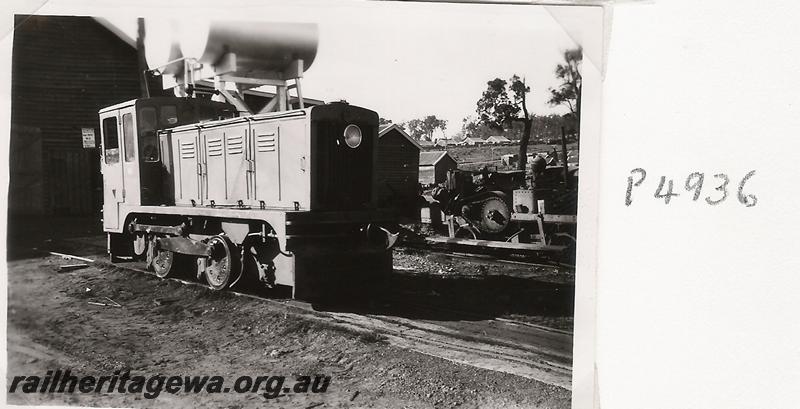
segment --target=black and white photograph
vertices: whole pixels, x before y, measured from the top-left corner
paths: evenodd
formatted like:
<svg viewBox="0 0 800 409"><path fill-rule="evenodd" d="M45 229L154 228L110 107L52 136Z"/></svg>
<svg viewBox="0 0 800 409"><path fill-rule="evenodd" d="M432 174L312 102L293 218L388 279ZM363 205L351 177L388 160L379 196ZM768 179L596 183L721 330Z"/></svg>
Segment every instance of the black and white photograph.
<svg viewBox="0 0 800 409"><path fill-rule="evenodd" d="M594 305L576 291L576 282L594 292L592 226L581 224L595 215L585 184L597 179L601 71L605 63L603 6L368 1L170 5L139 7L132 3L96 9L56 2L12 13L13 30L4 41L10 44L10 139L8 143L6 403L16 405L100 407L215 408L281 407L286 408L576 408L574 390L593 391L592 377L576 376L576 350L589 373L593 368Z"/></svg>

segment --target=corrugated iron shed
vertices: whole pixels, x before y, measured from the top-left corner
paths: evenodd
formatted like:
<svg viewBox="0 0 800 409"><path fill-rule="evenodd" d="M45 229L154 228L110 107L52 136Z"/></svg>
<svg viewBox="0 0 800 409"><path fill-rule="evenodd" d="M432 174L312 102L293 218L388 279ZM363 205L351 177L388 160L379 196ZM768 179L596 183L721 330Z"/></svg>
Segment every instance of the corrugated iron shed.
<svg viewBox="0 0 800 409"><path fill-rule="evenodd" d="M444 182L448 170L457 168L457 163L447 151L430 151L420 153L419 178L419 183L425 186Z"/></svg>

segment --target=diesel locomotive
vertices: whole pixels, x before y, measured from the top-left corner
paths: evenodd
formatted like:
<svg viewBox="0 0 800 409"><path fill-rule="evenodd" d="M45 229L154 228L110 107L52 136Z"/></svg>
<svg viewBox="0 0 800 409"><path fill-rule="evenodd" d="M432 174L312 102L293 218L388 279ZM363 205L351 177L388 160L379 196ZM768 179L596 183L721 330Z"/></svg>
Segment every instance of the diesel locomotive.
<svg viewBox="0 0 800 409"><path fill-rule="evenodd" d="M377 208L375 170L378 136L378 115L370 110L341 102L304 107L299 78L313 59L316 45L316 27L225 23L210 25L205 43L194 57L180 55L180 47L172 42L167 64L150 63L156 73L173 75L175 96L135 99L99 110L102 149L101 164L104 191L103 226L108 235L108 251L112 260L142 259L160 278L187 272L205 281L212 289L221 290L243 282L258 282L268 287L291 286L295 298L314 299L332 292L365 292L392 268L392 246L397 237L387 229L395 223L393 213ZM242 92L252 86L275 85L274 99L256 113L245 104ZM204 80L213 85L212 98L204 98L195 91ZM287 95L292 88L298 92L294 101Z"/></svg>

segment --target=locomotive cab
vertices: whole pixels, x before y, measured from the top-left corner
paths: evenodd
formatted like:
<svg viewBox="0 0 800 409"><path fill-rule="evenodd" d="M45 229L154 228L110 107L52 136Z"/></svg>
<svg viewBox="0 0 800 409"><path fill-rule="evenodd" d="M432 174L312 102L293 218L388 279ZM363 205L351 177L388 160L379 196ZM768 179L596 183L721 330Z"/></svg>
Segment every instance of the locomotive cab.
<svg viewBox="0 0 800 409"><path fill-rule="evenodd" d="M158 139L158 131L186 124L236 116L236 111L231 105L198 98L157 97L132 100L99 110L102 150L101 167L104 177L104 227L116 228L118 207L122 203L133 205L171 205L174 201L168 175L170 164L170 155L165 154L167 146Z"/></svg>

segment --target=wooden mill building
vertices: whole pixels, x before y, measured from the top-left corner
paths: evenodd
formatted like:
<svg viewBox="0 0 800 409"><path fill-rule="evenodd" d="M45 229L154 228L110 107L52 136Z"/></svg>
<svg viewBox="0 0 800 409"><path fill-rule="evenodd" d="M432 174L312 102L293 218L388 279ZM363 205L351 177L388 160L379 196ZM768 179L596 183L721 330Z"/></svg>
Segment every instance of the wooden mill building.
<svg viewBox="0 0 800 409"><path fill-rule="evenodd" d="M382 126L379 130L378 160L377 164L378 196L379 207L395 207L400 215L414 218L419 217L419 193L418 176L421 145L396 124Z"/></svg>
<svg viewBox="0 0 800 409"><path fill-rule="evenodd" d="M137 53L133 40L127 40L91 17L35 16L16 16L13 44L12 67L9 214L62 215L85 215L99 213L102 199L102 180L99 169L99 156L96 148L84 148L82 136L86 127L94 133L95 143L99 145L98 110L103 107L140 96Z"/></svg>

